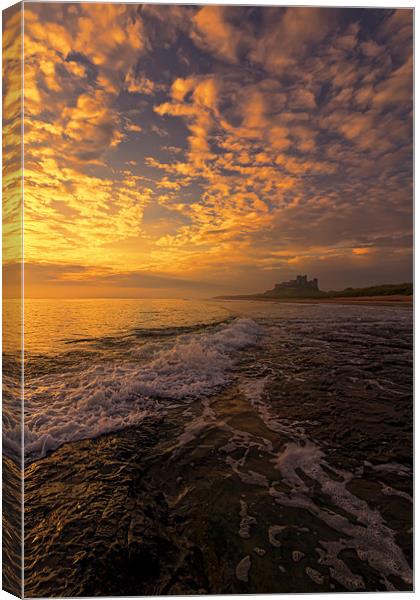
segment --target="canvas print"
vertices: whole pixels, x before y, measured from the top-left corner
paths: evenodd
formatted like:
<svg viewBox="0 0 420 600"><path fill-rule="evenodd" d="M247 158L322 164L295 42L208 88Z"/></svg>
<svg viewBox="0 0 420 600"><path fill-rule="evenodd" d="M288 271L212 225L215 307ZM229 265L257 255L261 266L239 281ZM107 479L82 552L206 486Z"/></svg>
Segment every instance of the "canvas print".
<svg viewBox="0 0 420 600"><path fill-rule="evenodd" d="M59 597L412 591L413 517L412 500L413 418L413 206L412 201L413 9L46 2L23 2L3 12L3 587L17 597Z"/></svg>

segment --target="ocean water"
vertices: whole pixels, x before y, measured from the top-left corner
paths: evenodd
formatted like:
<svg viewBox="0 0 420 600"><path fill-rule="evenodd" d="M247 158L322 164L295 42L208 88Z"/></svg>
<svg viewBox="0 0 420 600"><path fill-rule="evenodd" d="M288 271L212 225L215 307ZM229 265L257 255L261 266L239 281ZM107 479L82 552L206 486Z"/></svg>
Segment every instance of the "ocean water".
<svg viewBox="0 0 420 600"><path fill-rule="evenodd" d="M229 382L235 351L254 343L262 329L251 319L236 319L225 309L216 305L184 300L163 301L155 300L133 301L97 301L52 303L29 302L26 311L25 339L27 344L25 390L25 450L28 458L38 458L65 442L93 437L139 423L147 416L159 416L178 401L187 401L214 393Z"/></svg>
<svg viewBox="0 0 420 600"><path fill-rule="evenodd" d="M225 592L401 590L412 587L412 311L404 307L282 304L255 301L107 300L27 301L25 313L25 445L28 536L38 537L28 555L28 594L47 596L52 575L61 595L139 594L139 580L130 580L132 562L123 560L121 582L111 576L115 555L109 557L110 576L93 583L87 567L78 563L78 588L73 588L60 564L74 564L73 549L90 543L82 523L95 521L95 542L104 545L109 534L122 540L117 559L134 552L132 522L139 519L145 504L156 515L147 526L164 545L145 547L143 533L141 555L160 556L155 580L141 584L143 593L221 593ZM11 458L17 451L19 428L12 418L17 399L6 393L4 447ZM173 557L165 565L165 553L172 544L183 557L195 546L201 558L190 558L185 572L197 573L188 579L174 573ZM41 575L37 564L53 535L60 558ZM55 514L75 537L68 539L55 534ZM68 481L80 481L84 490L69 498ZM133 502L110 500L124 494L126 484L129 496L137 488ZM225 553L222 572L212 557ZM90 556L91 564L108 559L103 554ZM14 349L9 343L6 360L13 363ZM159 522L172 523L161 532ZM39 513L48 515L39 527Z"/></svg>
<svg viewBox="0 0 420 600"><path fill-rule="evenodd" d="M133 299L53 300L28 300L25 305L25 453L27 460L39 458L66 442L93 437L139 423L144 417L164 414L174 403L209 397L230 383L238 374L234 372L241 351L250 346L266 347L271 334L277 327L278 334L294 340L300 334L302 352L323 350L325 342L317 340L318 347L307 346L318 331L327 331L333 338L345 334L347 343L363 335L365 343L379 335L388 336L397 327L397 334L410 332L412 319L410 310L394 308L283 304L236 301L228 302L185 300ZM13 452L19 437L19 424L13 423L14 406L6 401L6 416L5 447ZM20 338L12 335L4 342L8 358L15 356ZM17 303L6 301L6 314L16 317ZM254 367L257 372L261 362L257 357ZM7 390L9 382L6 374L5 385Z"/></svg>

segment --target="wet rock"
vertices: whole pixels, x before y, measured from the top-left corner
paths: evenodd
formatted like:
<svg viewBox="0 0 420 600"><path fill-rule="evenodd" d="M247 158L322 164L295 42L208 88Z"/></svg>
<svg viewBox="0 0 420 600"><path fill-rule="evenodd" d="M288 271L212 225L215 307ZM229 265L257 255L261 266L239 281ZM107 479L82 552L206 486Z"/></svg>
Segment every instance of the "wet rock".
<svg viewBox="0 0 420 600"><path fill-rule="evenodd" d="M240 515L241 519L239 531L239 536L245 539L250 538L250 534L251 526L257 523L256 519L247 513L248 508L246 502L240 499L241 510L240 508Z"/></svg>
<svg viewBox="0 0 420 600"><path fill-rule="evenodd" d="M298 562L306 555L300 551L296 550L292 552L292 559L294 562Z"/></svg>
<svg viewBox="0 0 420 600"><path fill-rule="evenodd" d="M323 584L324 580L324 578L319 571L308 566L306 568L305 566L305 571L312 581L319 585Z"/></svg>
<svg viewBox="0 0 420 600"><path fill-rule="evenodd" d="M236 577L239 581L248 582L249 576L249 572L251 565L251 559L249 555L248 555L242 559L237 565L235 571Z"/></svg>
<svg viewBox="0 0 420 600"><path fill-rule="evenodd" d="M268 532L268 536L270 544L278 549L281 545L281 543L277 537L277 535L278 535L285 530L286 526L281 526L273 525L269 527Z"/></svg>

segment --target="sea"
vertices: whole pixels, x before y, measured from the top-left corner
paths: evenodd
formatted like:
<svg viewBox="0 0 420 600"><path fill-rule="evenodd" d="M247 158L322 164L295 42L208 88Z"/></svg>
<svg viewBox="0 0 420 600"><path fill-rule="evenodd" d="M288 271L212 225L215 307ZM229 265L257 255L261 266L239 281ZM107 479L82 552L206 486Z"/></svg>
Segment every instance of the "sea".
<svg viewBox="0 0 420 600"><path fill-rule="evenodd" d="M26 468L27 537L33 540L27 558L27 594L34 597L104 595L404 590L412 589L412 309L402 306L303 304L232 300L142 299L34 300L25 301L24 456ZM6 368L3 449L12 460L19 454L20 423L16 421L17 398L12 392L14 369ZM18 336L10 336L3 345L7 364L19 363ZM17 305L7 300L6 315L16 313ZM45 562L45 547L57 557ZM97 572L98 560L104 568L102 577ZM74 565L71 578L66 564Z"/></svg>

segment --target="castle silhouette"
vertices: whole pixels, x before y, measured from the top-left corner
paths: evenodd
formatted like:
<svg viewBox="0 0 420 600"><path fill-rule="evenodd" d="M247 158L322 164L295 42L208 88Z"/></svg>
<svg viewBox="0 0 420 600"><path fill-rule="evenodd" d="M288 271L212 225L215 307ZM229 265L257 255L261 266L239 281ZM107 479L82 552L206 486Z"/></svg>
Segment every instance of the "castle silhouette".
<svg viewBox="0 0 420 600"><path fill-rule="evenodd" d="M308 280L306 274L304 275L297 275L296 279L283 282L275 284L274 289L279 290L286 288L290 289L307 290L319 291L318 283L318 279Z"/></svg>

